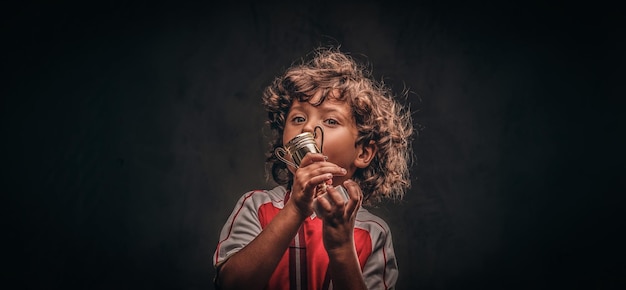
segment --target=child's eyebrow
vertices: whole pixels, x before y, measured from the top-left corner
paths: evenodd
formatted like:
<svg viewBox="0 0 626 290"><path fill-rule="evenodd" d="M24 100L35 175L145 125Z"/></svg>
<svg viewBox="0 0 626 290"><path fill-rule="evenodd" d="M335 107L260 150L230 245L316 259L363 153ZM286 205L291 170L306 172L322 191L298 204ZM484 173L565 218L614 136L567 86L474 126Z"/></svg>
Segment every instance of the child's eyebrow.
<svg viewBox="0 0 626 290"><path fill-rule="evenodd" d="M342 114L345 112L343 110L339 110L334 108L320 108L320 112L321 111L325 113L336 113L334 112Z"/></svg>
<svg viewBox="0 0 626 290"><path fill-rule="evenodd" d="M342 114L345 114L346 112L347 111L342 108L338 108L338 106L332 104L328 104L326 105L322 105L318 107L319 110L326 113L335 112Z"/></svg>

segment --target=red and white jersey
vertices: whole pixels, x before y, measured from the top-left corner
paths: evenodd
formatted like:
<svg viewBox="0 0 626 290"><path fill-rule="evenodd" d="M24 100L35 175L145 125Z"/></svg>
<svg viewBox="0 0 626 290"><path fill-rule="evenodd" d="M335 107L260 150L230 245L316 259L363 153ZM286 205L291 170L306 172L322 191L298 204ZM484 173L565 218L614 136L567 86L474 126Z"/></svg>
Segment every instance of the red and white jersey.
<svg viewBox="0 0 626 290"><path fill-rule="evenodd" d="M324 247L322 237L322 220L314 217L306 219L289 247L285 252L270 279L265 289L332 289L332 279L329 275L328 269L329 259ZM284 206L288 193L284 187L279 186L271 190L252 191L245 194L238 201L232 213L223 227L213 261L216 268L232 255L242 249L261 232ZM364 280L369 289L394 289L398 276L398 270L389 227L382 219L370 213L365 209L361 207L357 213L354 232L355 245Z"/></svg>

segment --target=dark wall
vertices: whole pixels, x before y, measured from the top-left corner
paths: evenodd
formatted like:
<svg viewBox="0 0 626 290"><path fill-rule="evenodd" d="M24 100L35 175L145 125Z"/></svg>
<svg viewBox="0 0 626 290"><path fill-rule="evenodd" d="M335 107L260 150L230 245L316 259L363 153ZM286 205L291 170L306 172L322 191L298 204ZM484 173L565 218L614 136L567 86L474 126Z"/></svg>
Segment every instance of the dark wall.
<svg viewBox="0 0 626 290"><path fill-rule="evenodd" d="M334 44L358 58L370 60L375 77L383 80L399 94L406 89L416 123L421 129L414 143L416 162L412 170L413 187L402 202L385 204L373 210L390 223L401 272L398 289L624 289L626 273L623 244L624 145L623 96L624 42L617 9L598 2L579 6L567 3L429 2L419 3L314 1L307 4L220 4L145 1L141 3L25 3L3 8L2 153L3 220L6 257L4 275L24 288L75 289L212 289L212 256L222 226L239 196L248 190L269 187L263 165L267 139L260 93L276 74L319 45Z"/></svg>

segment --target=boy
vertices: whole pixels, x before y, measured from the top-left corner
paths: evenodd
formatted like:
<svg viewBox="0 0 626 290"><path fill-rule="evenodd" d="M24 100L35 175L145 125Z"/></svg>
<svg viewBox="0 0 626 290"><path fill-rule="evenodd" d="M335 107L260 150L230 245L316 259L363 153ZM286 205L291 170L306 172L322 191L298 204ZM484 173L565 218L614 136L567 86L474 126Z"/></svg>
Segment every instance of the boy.
<svg viewBox="0 0 626 290"><path fill-rule="evenodd" d="M394 289L398 274L389 226L360 205L371 205L385 198L400 199L409 186L408 165L411 155L410 139L413 129L409 111L394 100L388 88L374 81L366 70L347 55L335 49L319 49L310 61L291 67L265 90L263 100L275 138L268 156L273 179L280 185L271 190L251 191L241 197L223 228L213 261L217 271L215 286L221 289ZM272 153L299 133L315 131L315 127L321 127L323 132L322 153L307 153L296 168L281 161ZM340 185L347 190L348 200L334 187ZM325 183L325 197L318 197L316 191ZM313 204L317 209L313 216Z"/></svg>

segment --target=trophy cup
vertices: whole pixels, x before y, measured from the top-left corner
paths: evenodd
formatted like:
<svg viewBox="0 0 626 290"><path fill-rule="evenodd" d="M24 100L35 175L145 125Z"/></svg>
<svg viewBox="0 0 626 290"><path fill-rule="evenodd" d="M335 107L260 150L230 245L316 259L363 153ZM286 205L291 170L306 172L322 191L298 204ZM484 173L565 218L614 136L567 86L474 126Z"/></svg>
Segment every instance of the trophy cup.
<svg viewBox="0 0 626 290"><path fill-rule="evenodd" d="M298 169L301 161L307 153L322 153L323 143L324 139L323 130L320 126L316 126L314 132L304 132L297 135L285 144L284 147L277 147L274 152L277 158L283 162ZM317 186L316 191L315 198L322 196L332 203L330 199L326 194L326 183L323 183ZM345 203L349 198L348 193L343 186L339 185L334 188L343 194ZM321 134L321 143L319 148L315 140L316 135L315 133L319 127ZM314 200L313 210L317 212L318 208L317 200ZM289 156L292 161L288 160L287 156ZM315 214L310 217L313 218Z"/></svg>

